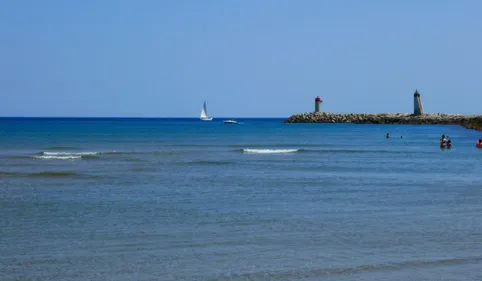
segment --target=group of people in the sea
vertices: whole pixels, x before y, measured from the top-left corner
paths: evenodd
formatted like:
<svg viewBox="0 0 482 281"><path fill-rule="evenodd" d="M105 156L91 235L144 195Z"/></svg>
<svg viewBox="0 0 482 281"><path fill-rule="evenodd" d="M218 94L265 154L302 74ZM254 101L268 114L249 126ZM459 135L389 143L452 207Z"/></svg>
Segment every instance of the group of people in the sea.
<svg viewBox="0 0 482 281"><path fill-rule="evenodd" d="M452 143L449 137L450 136L445 136L444 133L441 137L440 144L440 148L448 148L448 149L452 148Z"/></svg>
<svg viewBox="0 0 482 281"><path fill-rule="evenodd" d="M452 148L452 142L447 134L447 136L446 137L444 133L441 137L440 142L440 148L445 149L445 148L450 149ZM482 138L480 139L478 139L476 143L476 148L481 149L482 149ZM392 137L391 136L388 132L386 135L387 140L388 139ZM403 136L400 136L400 138L403 138Z"/></svg>
<svg viewBox="0 0 482 281"><path fill-rule="evenodd" d="M443 148L452 148L452 144L450 139L449 136L442 135L440 142L440 147ZM475 148L482 149L482 139L478 139L476 142Z"/></svg>

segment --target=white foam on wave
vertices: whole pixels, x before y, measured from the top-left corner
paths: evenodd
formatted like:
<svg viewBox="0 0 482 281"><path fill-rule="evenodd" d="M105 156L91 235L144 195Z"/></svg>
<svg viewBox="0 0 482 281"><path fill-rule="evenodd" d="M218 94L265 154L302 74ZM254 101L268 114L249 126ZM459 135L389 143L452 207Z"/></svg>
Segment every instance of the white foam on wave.
<svg viewBox="0 0 482 281"><path fill-rule="evenodd" d="M261 154L277 154L294 153L299 151L299 149L244 149L242 150L244 153Z"/></svg>
<svg viewBox="0 0 482 281"><path fill-rule="evenodd" d="M81 159L84 157L94 156L102 154L101 152L50 152L44 151L39 153L35 156L32 157L36 159L47 160L70 160Z"/></svg>
<svg viewBox="0 0 482 281"><path fill-rule="evenodd" d="M41 152L42 155L47 156L82 156L93 155L97 155L101 153L99 152Z"/></svg>
<svg viewBox="0 0 482 281"><path fill-rule="evenodd" d="M34 156L35 159L48 160L68 160L81 159L82 157L82 155L44 155L40 156Z"/></svg>

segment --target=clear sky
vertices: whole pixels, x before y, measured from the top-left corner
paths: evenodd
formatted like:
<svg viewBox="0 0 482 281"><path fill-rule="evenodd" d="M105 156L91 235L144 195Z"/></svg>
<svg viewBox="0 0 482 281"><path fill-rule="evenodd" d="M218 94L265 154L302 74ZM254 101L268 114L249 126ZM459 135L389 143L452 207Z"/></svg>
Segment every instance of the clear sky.
<svg viewBox="0 0 482 281"><path fill-rule="evenodd" d="M285 117L294 113L312 111L315 97L319 95L324 101L322 110L333 112L411 112L413 108L413 92L418 88L426 112L482 113L482 1L410 0L396 1L324 0L201 0L96 0L69 1L65 0L2 0L0 4L0 116L106 116L147 117L198 117L204 100L208 101L208 114L215 117Z"/></svg>

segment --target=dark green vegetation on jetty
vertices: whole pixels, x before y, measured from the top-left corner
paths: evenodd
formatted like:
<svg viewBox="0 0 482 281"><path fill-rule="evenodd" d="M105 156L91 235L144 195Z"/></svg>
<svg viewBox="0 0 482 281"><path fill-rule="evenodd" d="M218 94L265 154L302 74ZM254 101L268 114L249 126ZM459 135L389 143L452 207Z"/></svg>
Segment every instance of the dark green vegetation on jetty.
<svg viewBox="0 0 482 281"><path fill-rule="evenodd" d="M437 114L425 114L416 116L412 114L404 113L391 113L369 114L362 114L348 113L350 114L319 112L317 113L313 112L309 113L296 114L289 117L284 123L345 123L368 124L444 124L461 125L471 129L482 130L482 116L478 115Z"/></svg>

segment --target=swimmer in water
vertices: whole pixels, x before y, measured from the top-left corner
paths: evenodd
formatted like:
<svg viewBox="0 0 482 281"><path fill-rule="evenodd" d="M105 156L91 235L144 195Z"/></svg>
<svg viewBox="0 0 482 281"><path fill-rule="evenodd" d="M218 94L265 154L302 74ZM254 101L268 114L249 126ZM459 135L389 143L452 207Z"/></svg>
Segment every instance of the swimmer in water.
<svg viewBox="0 0 482 281"><path fill-rule="evenodd" d="M440 148L446 148L447 144L447 140L444 138L442 138L440 142Z"/></svg>
<svg viewBox="0 0 482 281"><path fill-rule="evenodd" d="M446 148L447 146L447 141L448 141L445 135L444 134L441 136L440 143L440 147L442 148Z"/></svg>
<svg viewBox="0 0 482 281"><path fill-rule="evenodd" d="M478 139L477 143L476 144L476 148L480 148L478 149L482 148L482 139Z"/></svg>
<svg viewBox="0 0 482 281"><path fill-rule="evenodd" d="M451 140L448 140L447 143L447 148L450 149L452 148L452 145Z"/></svg>
<svg viewBox="0 0 482 281"><path fill-rule="evenodd" d="M386 135L387 140L389 137L390 139L390 134L388 132Z"/></svg>

